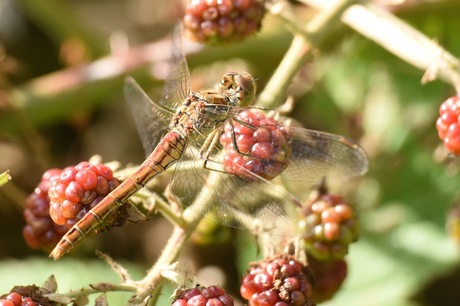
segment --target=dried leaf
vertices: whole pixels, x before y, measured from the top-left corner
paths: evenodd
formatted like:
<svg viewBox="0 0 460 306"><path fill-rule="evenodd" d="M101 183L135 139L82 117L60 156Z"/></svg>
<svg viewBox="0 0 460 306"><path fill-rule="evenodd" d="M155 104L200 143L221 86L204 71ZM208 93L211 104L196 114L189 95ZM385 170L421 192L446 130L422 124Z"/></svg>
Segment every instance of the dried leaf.
<svg viewBox="0 0 460 306"><path fill-rule="evenodd" d="M54 275L51 275L44 283L41 287L45 292L43 293L55 293L57 290L58 285L56 279Z"/></svg>
<svg viewBox="0 0 460 306"><path fill-rule="evenodd" d="M107 299L106 294L102 294L96 298L95 302L95 306L107 306L109 305Z"/></svg>

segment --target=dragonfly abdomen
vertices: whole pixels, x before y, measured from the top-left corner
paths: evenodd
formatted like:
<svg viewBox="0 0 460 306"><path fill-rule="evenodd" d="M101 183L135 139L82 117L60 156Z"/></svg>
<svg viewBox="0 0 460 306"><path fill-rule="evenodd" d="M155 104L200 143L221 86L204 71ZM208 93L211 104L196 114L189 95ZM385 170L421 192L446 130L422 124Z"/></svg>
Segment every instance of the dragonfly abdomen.
<svg viewBox="0 0 460 306"><path fill-rule="evenodd" d="M102 224L108 217L127 201L127 199L156 176L162 173L181 157L186 144L186 139L181 133L173 130L166 134L159 143L154 150L134 174L128 177L115 189L110 193L67 232L51 253L50 256L57 259L70 250L80 241L92 231Z"/></svg>

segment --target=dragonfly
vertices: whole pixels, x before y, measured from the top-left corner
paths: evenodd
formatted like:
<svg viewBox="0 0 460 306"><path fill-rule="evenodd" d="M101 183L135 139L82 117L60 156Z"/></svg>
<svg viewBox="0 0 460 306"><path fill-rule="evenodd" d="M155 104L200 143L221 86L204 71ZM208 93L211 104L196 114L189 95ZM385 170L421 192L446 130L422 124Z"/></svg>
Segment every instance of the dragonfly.
<svg viewBox="0 0 460 306"><path fill-rule="evenodd" d="M163 88L162 97L159 102L153 102L132 77L127 78L124 87L125 98L134 116L137 129L147 155L146 159L133 174L129 176L68 231L52 251L50 257L57 259L69 251L86 236L100 225L136 192L154 178L172 166L175 166L169 186L172 193L181 204L203 215L213 212L217 222L234 227L248 227L239 219L260 220L262 224L273 224L274 220L284 220L276 226L290 223L299 213L292 197L283 189L255 174L251 180L228 172L223 165L223 147L218 141L226 125L238 120L237 114L252 108L251 104L256 97L256 84L254 79L248 72L240 73L232 72L225 74L216 87L210 90L192 91L190 83L190 73L185 56L182 51L180 34L173 35L171 68ZM295 127L287 127L291 152L288 166L281 174L283 180L319 182L323 179L343 179L361 175L367 171L368 161L365 150L355 142L343 136ZM214 203L205 207L196 201L201 190L208 190L208 202ZM217 188L215 181L221 182Z"/></svg>

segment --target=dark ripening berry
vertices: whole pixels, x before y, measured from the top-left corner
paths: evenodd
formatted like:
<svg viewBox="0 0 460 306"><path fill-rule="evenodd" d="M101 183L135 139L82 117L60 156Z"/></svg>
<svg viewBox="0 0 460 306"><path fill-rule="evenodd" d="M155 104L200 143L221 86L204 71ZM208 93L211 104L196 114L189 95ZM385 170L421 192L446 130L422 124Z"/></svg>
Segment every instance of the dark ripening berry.
<svg viewBox="0 0 460 306"><path fill-rule="evenodd" d="M347 254L349 245L358 239L359 230L357 217L352 207L338 195L328 194L325 187L320 187L319 190L314 191L301 209L303 217L301 224L305 246L309 253L318 260L334 260L341 259Z"/></svg>
<svg viewBox="0 0 460 306"><path fill-rule="evenodd" d="M223 163L226 170L230 173L235 174L244 179L249 180L253 180L256 178L250 174L253 173L269 180L277 176L287 167L291 153L291 149L287 132L285 127L277 123L275 119L267 117L264 113L257 111L251 111L247 110L239 113L236 118L232 123L226 123L223 134L221 135L220 142L224 146L225 154Z"/></svg>
<svg viewBox="0 0 460 306"><path fill-rule="evenodd" d="M195 41L213 45L241 40L252 35L260 29L265 11L262 0L190 0L187 6L183 21L186 32L189 38Z"/></svg>
<svg viewBox="0 0 460 306"><path fill-rule="evenodd" d="M233 298L225 292L222 288L216 286L204 287L198 287L190 289L187 288L179 290L176 294L174 302L173 301L172 306L233 306L234 302Z"/></svg>
<svg viewBox="0 0 460 306"><path fill-rule="evenodd" d="M108 194L119 185L119 181L113 177L112 169L102 164L98 164L94 165L87 162L82 162L77 165L68 167L62 171L61 175L53 181L48 192L50 203L49 213L53 221L57 224L64 225L68 230Z"/></svg>
<svg viewBox="0 0 460 306"><path fill-rule="evenodd" d="M240 292L243 298L248 300L250 306L281 306L288 305L307 306L314 305L312 298L312 280L311 273L307 267L292 257L286 256L281 256L273 258L265 259L251 266L242 281Z"/></svg>
<svg viewBox="0 0 460 306"><path fill-rule="evenodd" d="M26 207L23 214L26 224L23 230L23 236L26 242L31 248L50 247L56 244L67 231L67 227L55 224L50 217L49 212L49 200L48 191L53 181L57 180L62 173L62 169L51 169L44 173L40 182L31 195L30 194L26 201Z"/></svg>
<svg viewBox="0 0 460 306"><path fill-rule="evenodd" d="M311 256L308 256L308 263L314 277L315 283L313 290L313 295L315 303L321 303L325 301L330 300L340 288L346 278L347 274L347 264L344 260L324 261L320 261Z"/></svg>
<svg viewBox="0 0 460 306"><path fill-rule="evenodd" d="M438 131L438 135L443 142L447 150L456 155L460 155L460 129L459 125L460 115L460 95L451 97L442 103L439 109L439 113L440 117L436 120L436 127Z"/></svg>

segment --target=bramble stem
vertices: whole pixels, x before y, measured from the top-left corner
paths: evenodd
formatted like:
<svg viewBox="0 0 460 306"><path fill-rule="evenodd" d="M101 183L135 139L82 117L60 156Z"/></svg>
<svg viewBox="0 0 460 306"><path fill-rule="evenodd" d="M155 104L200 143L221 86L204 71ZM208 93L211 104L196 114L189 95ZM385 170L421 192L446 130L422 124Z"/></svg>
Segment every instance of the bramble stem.
<svg viewBox="0 0 460 306"><path fill-rule="evenodd" d="M424 34L405 22L384 9L372 4L362 4L360 5L354 5L345 11L342 17L342 21L359 33L383 47L406 62L426 72L422 79L423 84L439 77L439 78L451 84L460 92L460 61L454 56L437 43L435 39L431 39ZM301 2L319 9L328 10L329 5L333 5L339 0L301 0Z"/></svg>
<svg viewBox="0 0 460 306"><path fill-rule="evenodd" d="M356 2L356 0L339 0L334 6L327 10L320 11L304 28L298 27L293 27L296 33L289 49L284 56L280 64L262 92L257 100L257 105L266 108L274 108L282 103L283 96L285 97L287 89L296 74L306 62L310 56L313 49L319 46L328 37L331 32L331 28L335 28L340 22L340 18L342 14L348 7ZM289 13L283 9L278 12L274 12L284 20L293 20L290 16L284 16Z"/></svg>
<svg viewBox="0 0 460 306"><path fill-rule="evenodd" d="M183 218L176 213L176 212L172 210L170 205L161 197L155 193L151 192L146 189L141 189L133 196L141 199L146 200L154 201L153 206L153 210L157 211L163 215L166 218L175 226L183 228L185 226Z"/></svg>
<svg viewBox="0 0 460 306"><path fill-rule="evenodd" d="M164 279L161 274L162 270L176 261L179 255L187 243L192 234L205 214L214 203L213 199L218 191L220 184L222 184L227 176L219 172L212 171L207 179L206 188L203 188L191 206L183 212L183 217L186 222L185 227L175 227L171 236L156 263L147 274L146 277L137 283L141 289L131 302L135 304L142 303L150 295L151 301L153 304L159 296Z"/></svg>

